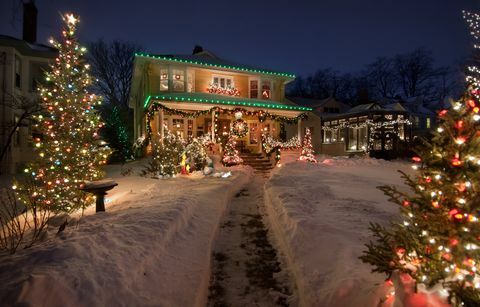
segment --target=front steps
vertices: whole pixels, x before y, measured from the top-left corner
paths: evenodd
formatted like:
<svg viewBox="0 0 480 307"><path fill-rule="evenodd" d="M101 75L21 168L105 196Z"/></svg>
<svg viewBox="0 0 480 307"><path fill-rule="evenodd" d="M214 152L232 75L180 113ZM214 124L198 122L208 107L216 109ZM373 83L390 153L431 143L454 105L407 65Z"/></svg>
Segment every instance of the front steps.
<svg viewBox="0 0 480 307"><path fill-rule="evenodd" d="M270 160L261 153L240 153L239 156L244 160L243 164L248 165L255 169L256 171L261 172L267 172L271 170L274 166Z"/></svg>

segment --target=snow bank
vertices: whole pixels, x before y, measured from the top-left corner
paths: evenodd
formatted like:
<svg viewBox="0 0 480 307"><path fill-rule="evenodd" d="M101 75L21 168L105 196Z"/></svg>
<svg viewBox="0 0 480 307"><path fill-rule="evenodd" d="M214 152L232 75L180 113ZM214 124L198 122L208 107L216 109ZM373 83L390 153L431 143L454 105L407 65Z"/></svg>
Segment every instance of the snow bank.
<svg viewBox="0 0 480 307"><path fill-rule="evenodd" d="M109 193L105 213L94 214L90 207L83 218L79 219L78 225L70 225L63 233L29 249L20 251L13 256L5 256L0 262L0 302L14 305L33 306L205 306L208 293L211 249L218 229L218 225L226 209L226 203L250 180L252 172L249 168L236 167L229 178L202 178L185 176L168 180L157 180L134 175L125 177L120 176L118 167L110 167L110 174L120 185Z"/></svg>
<svg viewBox="0 0 480 307"><path fill-rule="evenodd" d="M297 285L301 306L377 306L380 300L385 298L388 288L384 286L385 275L371 273L372 267L363 263L358 259L371 235L368 229L369 222L385 223L398 215L398 208L389 202L382 192L375 187L385 184L401 185L402 181L396 169L408 170L410 166L406 163L360 158L320 158L321 163L315 164L294 161L292 157L285 157L285 161L291 161L276 169L272 177L265 185L265 199L269 222L279 247L285 255Z"/></svg>

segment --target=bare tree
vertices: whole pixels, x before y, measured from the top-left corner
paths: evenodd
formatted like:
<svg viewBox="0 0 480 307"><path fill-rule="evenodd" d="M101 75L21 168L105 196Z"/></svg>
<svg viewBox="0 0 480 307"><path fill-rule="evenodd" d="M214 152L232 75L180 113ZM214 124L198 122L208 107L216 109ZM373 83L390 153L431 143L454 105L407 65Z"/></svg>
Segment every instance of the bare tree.
<svg viewBox="0 0 480 307"><path fill-rule="evenodd" d="M13 95L8 95L10 99L5 102L6 106L12 109L14 115L18 115L18 119L7 122L2 129L4 129L6 137L4 138L0 154L0 163L4 159L12 142L14 136L16 131L21 127L27 125L32 116L41 112L43 107L38 98L29 99L23 96Z"/></svg>
<svg viewBox="0 0 480 307"><path fill-rule="evenodd" d="M92 68L92 74L98 81L95 88L106 100L101 110L102 117L106 125L102 132L103 136L114 150L115 150L110 159L124 161L132 156L133 120L131 120L133 114L128 106L133 70L134 54L142 48L132 43L117 41L107 42L100 40L90 44L90 51L87 56Z"/></svg>
<svg viewBox="0 0 480 307"><path fill-rule="evenodd" d="M130 93L134 56L135 53L142 48L132 43L119 41L106 42L101 40L89 44L88 60L92 68L92 74L98 81L96 84L98 91L103 95L107 102L124 109L128 109L128 102Z"/></svg>
<svg viewBox="0 0 480 307"><path fill-rule="evenodd" d="M394 66L398 84L405 98L411 97L422 96L427 97L431 97L434 85L434 82L439 73L438 69L435 69L433 65L433 57L430 51L421 48L415 50L412 52L396 56L394 60Z"/></svg>
<svg viewBox="0 0 480 307"><path fill-rule="evenodd" d="M396 90L397 86L394 68L394 60L391 58L382 57L378 57L375 61L367 65L366 69L363 74L367 81L369 85L370 91L372 96L377 99L388 98L393 98L396 94Z"/></svg>

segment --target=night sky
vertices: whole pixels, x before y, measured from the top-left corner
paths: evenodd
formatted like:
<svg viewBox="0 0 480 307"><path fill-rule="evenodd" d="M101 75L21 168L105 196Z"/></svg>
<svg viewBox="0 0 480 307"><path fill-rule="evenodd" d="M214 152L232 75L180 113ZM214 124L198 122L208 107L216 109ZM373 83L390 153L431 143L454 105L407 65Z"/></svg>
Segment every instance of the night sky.
<svg viewBox="0 0 480 307"><path fill-rule="evenodd" d="M208 1L186 0L167 1L151 0L122 1L106 0L36 0L39 11L39 42L47 43L48 37L59 34L60 24L59 12L71 11L80 15L82 23L79 32L80 38L85 42L100 38L133 41L143 46L149 53L190 54L195 44L199 44L221 57L232 61L304 75L313 72L318 68L331 67L337 70L355 72L380 55L388 56L422 47L432 50L438 65L454 65L470 53L471 41L461 13L462 8L480 12L480 0L328 0L306 1L302 0L254 1ZM20 0L1 0L0 5L0 33L20 37L22 13Z"/></svg>

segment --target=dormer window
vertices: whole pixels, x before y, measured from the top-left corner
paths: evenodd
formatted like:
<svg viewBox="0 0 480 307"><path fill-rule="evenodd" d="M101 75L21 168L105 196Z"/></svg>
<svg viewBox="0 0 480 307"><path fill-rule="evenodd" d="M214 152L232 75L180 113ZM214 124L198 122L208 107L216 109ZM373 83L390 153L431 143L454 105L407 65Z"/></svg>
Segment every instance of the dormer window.
<svg viewBox="0 0 480 307"><path fill-rule="evenodd" d="M168 73L168 69L165 68L160 70L160 91L167 91L169 90Z"/></svg>

